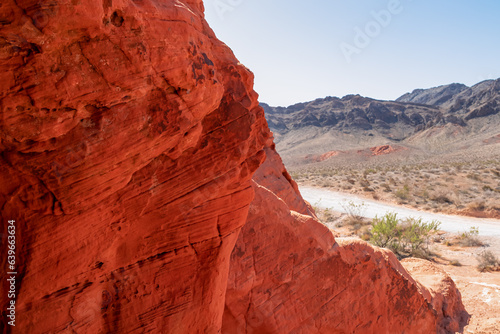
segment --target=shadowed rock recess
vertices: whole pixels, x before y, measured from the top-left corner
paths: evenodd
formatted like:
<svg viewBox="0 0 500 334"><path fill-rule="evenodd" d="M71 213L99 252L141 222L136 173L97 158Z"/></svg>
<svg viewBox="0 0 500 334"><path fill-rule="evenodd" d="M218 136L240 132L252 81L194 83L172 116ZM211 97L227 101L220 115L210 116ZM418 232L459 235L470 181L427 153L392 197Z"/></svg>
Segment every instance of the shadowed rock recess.
<svg viewBox="0 0 500 334"><path fill-rule="evenodd" d="M1 293L2 333L240 333L448 333L459 329L467 317L453 281L445 273L436 274L435 287L425 288L406 271L391 253L360 243L337 244L330 231L320 224L281 162L253 88L253 76L215 36L204 19L202 0L45 1L7 0L0 4L0 151L0 194L2 291L8 290L5 277L7 220L15 220L17 237L16 327L6 326L7 295ZM412 263L422 277L433 272Z"/></svg>

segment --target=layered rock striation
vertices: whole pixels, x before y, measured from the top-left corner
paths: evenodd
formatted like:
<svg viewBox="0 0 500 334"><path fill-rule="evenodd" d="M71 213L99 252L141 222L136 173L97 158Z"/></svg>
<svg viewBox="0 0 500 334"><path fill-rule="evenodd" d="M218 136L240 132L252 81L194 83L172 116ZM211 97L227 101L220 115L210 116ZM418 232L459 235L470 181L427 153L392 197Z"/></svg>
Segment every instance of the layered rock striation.
<svg viewBox="0 0 500 334"><path fill-rule="evenodd" d="M16 333L112 333L135 332L176 333L216 333L221 326L230 255L252 199L251 177L264 158L263 147L269 135L262 110L252 89L253 76L216 37L205 21L202 1L74 1L42 2L6 0L0 7L0 52L1 120L0 203L3 232L7 219L17 220L17 326L9 329ZM5 268L6 243L2 241L2 268ZM2 313L6 308L7 298L2 294Z"/></svg>
<svg viewBox="0 0 500 334"><path fill-rule="evenodd" d="M390 251L374 247L362 241L343 239L337 242L330 231L313 216L307 207L298 206L292 194L297 193L294 181L286 182L287 174L279 158L272 149L268 148L265 153L274 161L273 168L259 169L254 177L255 198L251 205L247 222L241 232L232 255L223 325L223 333L453 333L461 330L469 318L462 304L460 294L450 277L427 261L415 260L404 268ZM430 289L411 276L411 272L416 272L420 280L428 284Z"/></svg>
<svg viewBox="0 0 500 334"><path fill-rule="evenodd" d="M340 245L316 218L278 157L253 85L253 76L215 36L204 19L202 0L164 1L145 0L36 2L24 0L5 0L0 7L0 165L1 267L6 268L6 221L16 220L16 328L0 322L2 333L217 333L358 332L403 330L416 333L421 330L448 332L459 326L463 306L452 280L443 280L442 287L455 293L444 295L437 287L431 295L403 269L391 253L358 243ZM433 299L455 305L452 312L443 312L445 303L431 301L433 295L442 297ZM2 294L1 303L3 321L9 300ZM2 291L6 290L6 281L2 275Z"/></svg>

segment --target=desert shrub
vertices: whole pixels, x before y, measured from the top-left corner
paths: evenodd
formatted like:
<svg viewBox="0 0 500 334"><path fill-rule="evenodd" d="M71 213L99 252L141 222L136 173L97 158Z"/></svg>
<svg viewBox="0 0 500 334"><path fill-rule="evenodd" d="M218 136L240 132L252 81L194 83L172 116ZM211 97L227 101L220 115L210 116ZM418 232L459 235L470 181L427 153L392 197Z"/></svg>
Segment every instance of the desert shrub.
<svg viewBox="0 0 500 334"><path fill-rule="evenodd" d="M475 186L473 186L469 188L469 191L473 193L479 193L479 188Z"/></svg>
<svg viewBox="0 0 500 334"><path fill-rule="evenodd" d="M396 197L401 200L408 200L410 197L410 193L409 186L405 184L403 188L396 191L395 194Z"/></svg>
<svg viewBox="0 0 500 334"><path fill-rule="evenodd" d="M342 207L350 218L357 219L361 219L364 215L366 208L366 206L364 202L360 203L362 204L357 204L352 201L348 201L341 204Z"/></svg>
<svg viewBox="0 0 500 334"><path fill-rule="evenodd" d="M396 248L395 241L399 238L400 234L398 227L398 223L397 214L395 213L387 212L382 218L374 217L372 224L372 231L371 229L372 236L370 240L372 243L379 247L388 248Z"/></svg>
<svg viewBox="0 0 500 334"><path fill-rule="evenodd" d="M469 173L468 175L467 173L467 178L469 178L476 181L481 181L481 180L480 176L476 173Z"/></svg>
<svg viewBox="0 0 500 334"><path fill-rule="evenodd" d="M428 245L429 239L433 233L437 231L440 225L439 221L433 221L429 223L423 222L421 218L409 218L401 221L397 218L397 214L388 212L381 218L376 217L373 221L371 233L372 235L370 241L377 246L391 249L398 257L412 256L426 258L429 256Z"/></svg>
<svg viewBox="0 0 500 334"><path fill-rule="evenodd" d="M366 187L365 188L370 186L370 182L366 179L361 179L359 182L362 187Z"/></svg>
<svg viewBox="0 0 500 334"><path fill-rule="evenodd" d="M493 192L494 190L491 186L487 185L485 185L482 187L483 191L489 191Z"/></svg>
<svg viewBox="0 0 500 334"><path fill-rule="evenodd" d="M359 230L363 225L370 224L364 218L366 207L365 203L357 204L352 201L348 201L341 204L347 215L346 219L344 220L344 224L348 225L354 230Z"/></svg>
<svg viewBox="0 0 500 334"><path fill-rule="evenodd" d="M369 240L370 242L371 235L370 231L367 229L366 229L362 231L358 235L361 239L368 242Z"/></svg>
<svg viewBox="0 0 500 334"><path fill-rule="evenodd" d="M425 189L422 189L420 194L419 194L422 198L426 200L430 198L430 195L427 189L428 188L423 188Z"/></svg>
<svg viewBox="0 0 500 334"><path fill-rule="evenodd" d="M453 202L450 198L448 194L440 193L432 196L431 195L431 200L438 203L443 204L447 203L448 204L452 204Z"/></svg>
<svg viewBox="0 0 500 334"><path fill-rule="evenodd" d="M500 270L500 262L498 258L490 251L483 251L479 256L479 263L477 267L478 270L482 272L489 271L496 271Z"/></svg>
<svg viewBox="0 0 500 334"><path fill-rule="evenodd" d="M366 177L371 174L375 174L378 172L375 169L369 168L367 170L366 168L363 172L363 175L366 179Z"/></svg>
<svg viewBox="0 0 500 334"><path fill-rule="evenodd" d="M322 211L321 210L320 204L321 200L320 198L318 201L313 204L312 205L313 210L316 212Z"/></svg>
<svg viewBox="0 0 500 334"><path fill-rule="evenodd" d="M462 233L459 237L458 243L460 246L467 247L478 247L483 245L483 244L479 239L478 237L479 233L479 228L477 227L472 226L469 231L465 232Z"/></svg>
<svg viewBox="0 0 500 334"><path fill-rule="evenodd" d="M437 221L433 221L429 223L423 222L421 218L414 218L410 217L402 223L402 233L400 242L404 251L408 252L410 255L415 256L422 254L426 254L428 251L428 245L429 239L432 234L437 231L441 223Z"/></svg>
<svg viewBox="0 0 500 334"><path fill-rule="evenodd" d="M476 202L472 202L467 205L467 209L474 211L481 211L485 210L485 202L481 201L474 201Z"/></svg>
<svg viewBox="0 0 500 334"><path fill-rule="evenodd" d="M331 187L332 185L332 183L328 181L324 181L321 186L324 187Z"/></svg>
<svg viewBox="0 0 500 334"><path fill-rule="evenodd" d="M391 192L392 190L390 186L386 183L382 183L381 186L384 190L384 192Z"/></svg>
<svg viewBox="0 0 500 334"><path fill-rule="evenodd" d="M327 223L332 222L336 220L336 217L331 209L329 208L321 209L323 208L315 207L313 206L314 209L319 220L323 223Z"/></svg>

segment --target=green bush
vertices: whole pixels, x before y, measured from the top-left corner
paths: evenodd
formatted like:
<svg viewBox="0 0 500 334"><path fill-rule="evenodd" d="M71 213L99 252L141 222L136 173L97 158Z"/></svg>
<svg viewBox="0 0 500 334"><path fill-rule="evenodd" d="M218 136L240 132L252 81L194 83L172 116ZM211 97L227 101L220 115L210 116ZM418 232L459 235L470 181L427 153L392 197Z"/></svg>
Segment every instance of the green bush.
<svg viewBox="0 0 500 334"><path fill-rule="evenodd" d="M423 222L421 218L408 218L402 225L402 235L401 240L403 245L403 249L410 252L411 255L416 254L419 250L423 249L424 243L427 251L428 247L428 241L432 233L437 231L441 223L437 221L433 221L429 223Z"/></svg>
<svg viewBox="0 0 500 334"><path fill-rule="evenodd" d="M377 246L391 249L398 257L413 256L426 258L428 255L428 242L431 235L438 230L441 222L435 221L428 223L422 221L422 218L409 218L401 221L397 218L397 214L388 212L381 218L376 217L373 221L370 241Z"/></svg>
<svg viewBox="0 0 500 334"><path fill-rule="evenodd" d="M379 247L388 248L394 247L394 241L400 236L400 232L398 228L398 223L397 214L388 212L382 218L374 217L372 224L372 231L371 229L372 236L370 240L372 243Z"/></svg>

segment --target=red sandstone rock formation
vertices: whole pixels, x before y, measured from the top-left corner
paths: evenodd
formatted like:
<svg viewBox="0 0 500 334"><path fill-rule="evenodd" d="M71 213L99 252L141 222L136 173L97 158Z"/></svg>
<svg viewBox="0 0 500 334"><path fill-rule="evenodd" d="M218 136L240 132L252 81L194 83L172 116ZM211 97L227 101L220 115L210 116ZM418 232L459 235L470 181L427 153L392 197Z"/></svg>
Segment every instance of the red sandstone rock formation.
<svg viewBox="0 0 500 334"><path fill-rule="evenodd" d="M376 248L360 241L342 241L339 245L327 228L297 205L294 198L288 195L296 192L293 181L289 183L287 192L280 172L284 168L271 148L265 153L273 158L274 169L259 170L254 177L255 198L250 208L248 220L241 232L232 255L223 325L223 333L453 333L465 325L467 318L459 293L453 281L444 273L438 270L436 274L427 272L425 283L433 282L430 290L411 277L390 251ZM423 261L427 267L435 267L428 262Z"/></svg>
<svg viewBox="0 0 500 334"><path fill-rule="evenodd" d="M309 161L320 162L327 160L333 157L337 156L342 152L338 151L330 151L320 155L309 155L305 157L305 160Z"/></svg>
<svg viewBox="0 0 500 334"><path fill-rule="evenodd" d="M381 146L379 146L370 148L370 150L372 153L372 155L376 156L388 154L395 152L397 152L403 150L407 150L407 148L399 146L383 145Z"/></svg>
<svg viewBox="0 0 500 334"><path fill-rule="evenodd" d="M252 199L251 177L264 158L263 147L269 133L253 86L253 75L235 59L230 49L218 41L204 19L202 0L167 1L137 0L107 1L47 1L6 0L0 5L0 70L1 104L0 217L4 233L6 219L15 219L17 226L17 323L13 333L115 333L128 332L179 333L216 333L221 326L230 255ZM6 246L3 238L1 245L2 292L7 285L4 277ZM3 292L1 301L3 333L7 299Z"/></svg>
<svg viewBox="0 0 500 334"><path fill-rule="evenodd" d="M39 2L23 0L5 0L0 7L0 151L0 217L4 234L7 219L17 220L17 315L15 328L0 322L2 332L25 333L218 333L224 316L224 332L313 332L362 330L381 332L405 329L409 332L442 329L445 314L454 325L461 305L458 295L451 294L455 312L438 313L439 288L426 299L424 288L411 278L390 253L362 244L338 245L329 231L315 220L273 148L263 114L252 88L253 75L236 60L230 50L217 40L204 20L201 0L166 1L140 0ZM234 247L256 189L256 194L245 230ZM5 268L6 238L1 239L1 268ZM2 293L0 305L4 321L7 298ZM252 174L267 156L252 185ZM453 292L452 281L442 285ZM228 284L230 258L233 267ZM7 285L2 275L2 292Z"/></svg>

